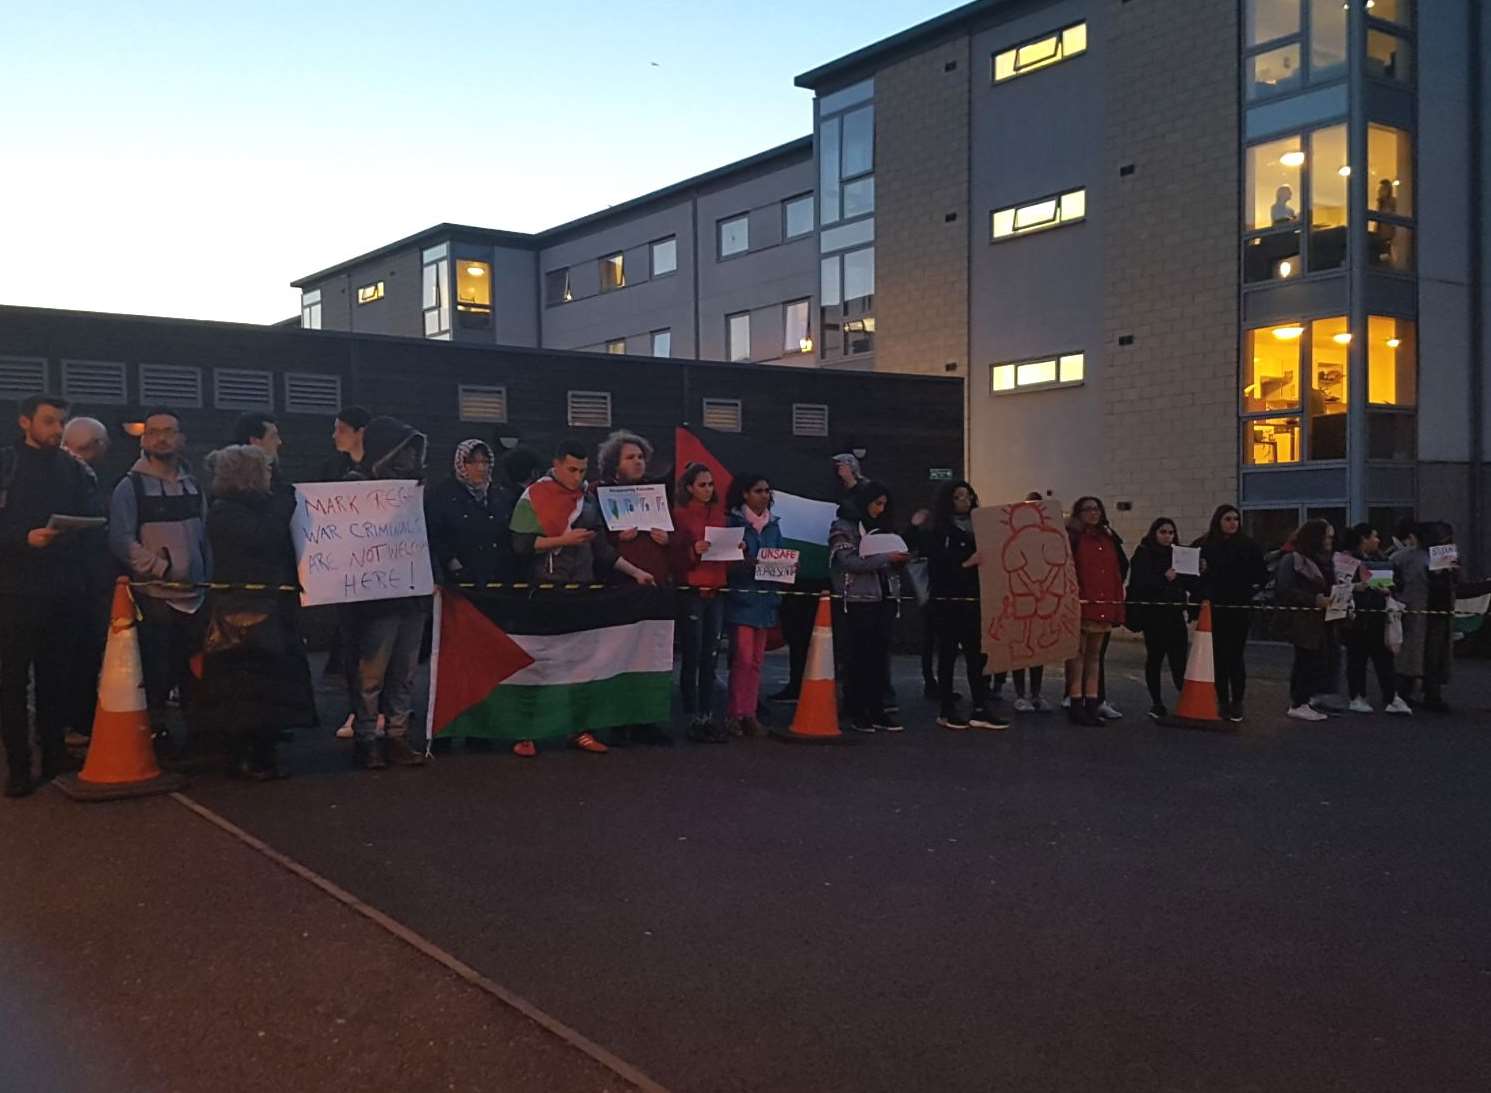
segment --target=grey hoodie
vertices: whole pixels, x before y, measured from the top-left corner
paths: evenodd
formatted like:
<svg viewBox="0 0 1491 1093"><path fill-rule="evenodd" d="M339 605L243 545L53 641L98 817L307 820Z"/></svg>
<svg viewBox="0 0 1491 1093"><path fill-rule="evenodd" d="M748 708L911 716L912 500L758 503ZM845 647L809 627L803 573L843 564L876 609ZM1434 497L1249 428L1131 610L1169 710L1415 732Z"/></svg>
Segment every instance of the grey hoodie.
<svg viewBox="0 0 1491 1093"><path fill-rule="evenodd" d="M168 477L155 463L142 456L115 488L109 507L109 548L131 578L140 581L159 579L200 583L211 579L210 553L205 532L205 495L190 472L183 470L174 478ZM146 585L136 589L137 593L169 602L172 607L192 614L202 605L206 591ZM139 498L143 496L147 510L142 523Z"/></svg>

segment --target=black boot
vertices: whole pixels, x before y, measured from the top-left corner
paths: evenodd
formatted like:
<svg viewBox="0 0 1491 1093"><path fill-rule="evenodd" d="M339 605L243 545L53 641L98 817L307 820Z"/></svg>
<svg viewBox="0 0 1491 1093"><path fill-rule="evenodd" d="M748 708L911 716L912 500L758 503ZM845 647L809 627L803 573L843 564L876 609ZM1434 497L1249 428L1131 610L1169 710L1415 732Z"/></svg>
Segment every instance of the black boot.
<svg viewBox="0 0 1491 1093"><path fill-rule="evenodd" d="M1098 712L1100 700L1096 698L1085 698L1082 702L1082 710L1083 724L1089 727L1100 727L1106 724Z"/></svg>
<svg viewBox="0 0 1491 1093"><path fill-rule="evenodd" d="M387 768L388 764L383 754L380 740L376 739L369 740L358 740L354 743L353 760L355 766L369 770L382 770Z"/></svg>
<svg viewBox="0 0 1491 1093"><path fill-rule="evenodd" d="M7 779L3 795L8 798L20 798L28 796L33 792L35 787L32 781L29 771L19 771L12 769Z"/></svg>

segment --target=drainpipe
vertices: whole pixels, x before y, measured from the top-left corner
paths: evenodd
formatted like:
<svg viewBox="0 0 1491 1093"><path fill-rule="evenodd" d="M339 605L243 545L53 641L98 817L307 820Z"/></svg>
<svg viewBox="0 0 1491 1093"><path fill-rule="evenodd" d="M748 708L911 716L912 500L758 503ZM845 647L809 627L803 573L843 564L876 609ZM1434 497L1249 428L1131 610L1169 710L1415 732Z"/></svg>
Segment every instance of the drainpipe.
<svg viewBox="0 0 1491 1093"><path fill-rule="evenodd" d="M1485 361L1488 349L1485 316L1484 248L1486 183L1485 169L1488 156L1483 123L1483 18L1479 3L1467 3L1468 95L1470 110L1469 136L1471 155L1469 185L1470 343L1470 492L1466 541L1470 544L1482 574L1488 571L1486 528L1485 497Z"/></svg>
<svg viewBox="0 0 1491 1093"><path fill-rule="evenodd" d="M1354 333L1347 351L1347 476L1346 505L1348 526L1366 519L1369 493L1367 478L1369 429L1367 406L1365 283L1366 271L1367 152L1363 78L1365 43L1364 10L1361 5L1350 5L1348 28L1349 81L1348 162L1356 168L1350 174L1348 194L1348 330ZM1319 165L1309 164L1313 172Z"/></svg>

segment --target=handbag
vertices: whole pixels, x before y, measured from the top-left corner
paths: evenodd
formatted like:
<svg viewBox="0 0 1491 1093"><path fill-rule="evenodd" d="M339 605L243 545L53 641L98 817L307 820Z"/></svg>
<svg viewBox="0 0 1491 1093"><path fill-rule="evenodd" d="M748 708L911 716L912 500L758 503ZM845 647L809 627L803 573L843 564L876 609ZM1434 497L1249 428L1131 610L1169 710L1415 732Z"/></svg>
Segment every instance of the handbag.
<svg viewBox="0 0 1491 1093"><path fill-rule="evenodd" d="M1403 626L1402 622L1405 605L1389 594L1387 598L1387 620L1384 631L1384 643L1389 652L1396 657L1401 653L1404 640Z"/></svg>

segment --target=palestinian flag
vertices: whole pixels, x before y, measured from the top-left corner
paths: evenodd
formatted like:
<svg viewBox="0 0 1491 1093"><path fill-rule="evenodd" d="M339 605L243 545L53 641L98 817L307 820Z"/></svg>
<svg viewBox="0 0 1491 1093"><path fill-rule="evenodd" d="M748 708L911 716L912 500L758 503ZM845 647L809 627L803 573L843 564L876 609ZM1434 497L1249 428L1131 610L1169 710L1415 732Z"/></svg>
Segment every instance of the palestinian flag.
<svg viewBox="0 0 1491 1093"><path fill-rule="evenodd" d="M674 614L672 591L630 584L598 591L525 593L494 591L471 595L443 587L436 596L427 738L462 736L509 740L560 740L582 731L629 725L661 723L670 720Z"/></svg>
<svg viewBox="0 0 1491 1093"><path fill-rule="evenodd" d="M580 513L584 503L584 491L573 492L565 488L547 474L527 487L516 504L510 526L513 532L551 537L561 535L568 530Z"/></svg>

